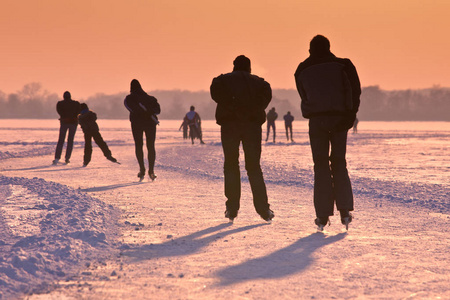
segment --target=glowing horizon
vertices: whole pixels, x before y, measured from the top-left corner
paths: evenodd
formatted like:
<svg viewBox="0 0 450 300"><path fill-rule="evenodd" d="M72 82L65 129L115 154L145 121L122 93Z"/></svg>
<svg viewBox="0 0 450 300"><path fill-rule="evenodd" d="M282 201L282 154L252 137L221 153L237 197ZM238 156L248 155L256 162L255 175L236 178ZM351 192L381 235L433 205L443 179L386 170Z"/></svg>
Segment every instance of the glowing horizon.
<svg viewBox="0 0 450 300"><path fill-rule="evenodd" d="M44 88L59 95L67 89L78 99L99 93L111 94L128 90L131 79L136 78L140 80L145 90L208 90L213 76L231 71L233 58L243 53L251 59L253 73L265 78L273 88L295 88L293 74L298 64L308 56L309 41L315 34L323 34L330 39L332 52L338 56L351 58L357 68L363 86L377 85L386 90L427 88L437 85L450 88L450 59L447 53L450 48L450 41L445 38L450 21L446 14L450 9L450 2L442 0L425 2L417 0L341 1L325 0L320 2L291 0L245 1L230 0L225 3L206 0L181 1L103 0L90 1L28 0L21 1L3 0L0 5L1 59L0 91L7 93L16 92L29 82L40 82Z"/></svg>

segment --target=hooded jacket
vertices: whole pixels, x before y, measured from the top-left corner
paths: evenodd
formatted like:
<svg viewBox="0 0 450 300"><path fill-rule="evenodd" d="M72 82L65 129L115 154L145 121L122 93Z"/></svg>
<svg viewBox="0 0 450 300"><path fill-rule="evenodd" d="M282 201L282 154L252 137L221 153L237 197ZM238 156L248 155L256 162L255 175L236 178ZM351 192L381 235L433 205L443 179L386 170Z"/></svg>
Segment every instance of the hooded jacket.
<svg viewBox="0 0 450 300"><path fill-rule="evenodd" d="M78 116L78 121L84 133L88 133L93 134L91 133L99 132L99 128L97 122L96 123L97 117L96 113L88 109L85 109L81 111L81 112Z"/></svg>
<svg viewBox="0 0 450 300"><path fill-rule="evenodd" d="M269 104L272 98L272 91L269 83L263 79L246 71L234 71L230 73L223 74L213 79L210 89L211 97L217 104L215 116L217 124L221 125L232 122L247 122L256 123L260 125L264 123L266 118L265 110Z"/></svg>
<svg viewBox="0 0 450 300"><path fill-rule="evenodd" d="M130 94L124 99L124 104L130 113L129 118L132 123L151 124L156 124L157 120L156 115L161 112L160 106L156 98L147 94L142 88L139 82L134 79L131 83Z"/></svg>
<svg viewBox="0 0 450 300"><path fill-rule="evenodd" d="M339 115L346 116L351 119L354 119L359 108L361 90L359 78L355 67L349 59L338 58L330 52L319 55L311 55L304 61L300 63L295 73L295 77L297 89L302 99L301 104L302 113L303 117L308 118L324 115Z"/></svg>

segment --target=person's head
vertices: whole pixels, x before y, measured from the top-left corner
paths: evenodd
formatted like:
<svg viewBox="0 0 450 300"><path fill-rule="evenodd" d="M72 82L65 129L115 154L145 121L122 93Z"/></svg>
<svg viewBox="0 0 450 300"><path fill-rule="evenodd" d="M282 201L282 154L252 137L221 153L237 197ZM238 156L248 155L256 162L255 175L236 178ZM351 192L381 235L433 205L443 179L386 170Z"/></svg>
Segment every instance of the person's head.
<svg viewBox="0 0 450 300"><path fill-rule="evenodd" d="M250 73L251 71L251 64L250 59L243 55L238 55L233 62L234 67L233 70L234 71L245 71Z"/></svg>
<svg viewBox="0 0 450 300"><path fill-rule="evenodd" d="M63 99L66 100L71 100L71 95L69 91L65 91L63 95Z"/></svg>
<svg viewBox="0 0 450 300"><path fill-rule="evenodd" d="M190 111L194 111L195 109L194 105L193 107L192 105L190 108Z"/></svg>
<svg viewBox="0 0 450 300"><path fill-rule="evenodd" d="M131 82L130 87L130 92L138 92L143 91L143 90L140 83L137 79L133 79Z"/></svg>
<svg viewBox="0 0 450 300"><path fill-rule="evenodd" d="M270 110L275 111L275 107L271 107L273 108Z"/></svg>
<svg viewBox="0 0 450 300"><path fill-rule="evenodd" d="M81 103L80 106L81 111L88 109L88 105L85 103Z"/></svg>
<svg viewBox="0 0 450 300"><path fill-rule="evenodd" d="M316 35L310 42L310 47L309 51L311 55L325 55L329 53L330 53L330 43L329 41L325 36L321 35Z"/></svg>
<svg viewBox="0 0 450 300"><path fill-rule="evenodd" d="M287 114L290 115L291 113L292 112L288 111Z"/></svg>

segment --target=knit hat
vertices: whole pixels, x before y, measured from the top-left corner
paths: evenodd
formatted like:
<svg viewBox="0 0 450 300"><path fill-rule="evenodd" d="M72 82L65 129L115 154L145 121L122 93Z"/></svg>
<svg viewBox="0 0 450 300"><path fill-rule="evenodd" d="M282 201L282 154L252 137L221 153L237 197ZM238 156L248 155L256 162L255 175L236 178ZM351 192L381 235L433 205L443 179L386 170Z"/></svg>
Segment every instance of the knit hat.
<svg viewBox="0 0 450 300"><path fill-rule="evenodd" d="M67 92L64 92L63 96L64 100L70 100L71 99L71 95L69 91L65 91Z"/></svg>
<svg viewBox="0 0 450 300"><path fill-rule="evenodd" d="M233 62L234 67L233 71L246 71L250 72L251 68L251 64L250 59L243 55L240 55L236 57L236 58Z"/></svg>

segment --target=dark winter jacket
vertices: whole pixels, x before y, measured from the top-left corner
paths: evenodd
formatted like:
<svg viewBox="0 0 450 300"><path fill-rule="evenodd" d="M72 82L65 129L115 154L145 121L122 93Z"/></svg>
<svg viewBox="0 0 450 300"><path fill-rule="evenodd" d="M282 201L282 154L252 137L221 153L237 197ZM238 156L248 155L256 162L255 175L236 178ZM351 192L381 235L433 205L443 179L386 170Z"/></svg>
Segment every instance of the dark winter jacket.
<svg viewBox="0 0 450 300"><path fill-rule="evenodd" d="M161 112L160 106L155 97L149 95L142 90L134 90L125 98L124 103L125 107L129 110L130 114L129 118L132 123L147 124L157 124L157 119L156 115Z"/></svg>
<svg viewBox="0 0 450 300"><path fill-rule="evenodd" d="M81 110L79 102L74 100L69 99L65 99L58 102L56 106L57 113L60 115L60 119L59 119L61 124L77 124L77 117Z"/></svg>
<svg viewBox="0 0 450 300"><path fill-rule="evenodd" d="M291 114L288 114L284 115L284 117L285 125L290 126L291 126L294 120L294 116L291 115Z"/></svg>
<svg viewBox="0 0 450 300"><path fill-rule="evenodd" d="M78 121L84 133L92 133L99 132L99 128L97 122L96 123L97 118L96 113L88 109L84 109L78 116Z"/></svg>
<svg viewBox="0 0 450 300"><path fill-rule="evenodd" d="M301 106L303 117L310 118L315 116L332 115L342 115L349 119L349 123L353 121L359 108L361 90L359 78L355 67L349 59L338 58L330 52L323 55L312 55L300 64L295 73L295 77L297 89L302 99Z"/></svg>
<svg viewBox="0 0 450 300"><path fill-rule="evenodd" d="M267 114L267 122L270 123L274 123L277 118L278 118L278 114L273 110L270 110Z"/></svg>
<svg viewBox="0 0 450 300"><path fill-rule="evenodd" d="M223 74L213 79L210 89L212 99L217 103L216 114L216 120L219 125L238 121L243 122L248 122L260 124L264 124L266 116L265 111L272 98L272 91L269 83L262 78L245 71L234 71L227 74Z"/></svg>

